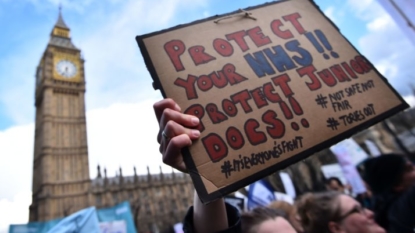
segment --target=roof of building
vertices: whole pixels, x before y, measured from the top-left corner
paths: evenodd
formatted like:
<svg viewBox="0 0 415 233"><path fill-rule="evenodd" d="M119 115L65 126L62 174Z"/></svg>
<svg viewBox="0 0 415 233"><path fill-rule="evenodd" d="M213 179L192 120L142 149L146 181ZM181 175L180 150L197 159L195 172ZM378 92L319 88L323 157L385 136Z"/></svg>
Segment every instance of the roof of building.
<svg viewBox="0 0 415 233"><path fill-rule="evenodd" d="M54 36L51 36L50 40L49 41L49 45L52 45L62 47L73 49L77 49L72 42L70 38L66 38Z"/></svg>
<svg viewBox="0 0 415 233"><path fill-rule="evenodd" d="M58 21L57 22L55 25L55 27L61 27L59 28L69 29L65 22L64 21L61 13L61 9L59 9Z"/></svg>
<svg viewBox="0 0 415 233"><path fill-rule="evenodd" d="M65 37L57 36L52 33L48 44L51 45L66 48L73 49L77 49L73 43L72 42L70 37ZM58 19L54 27L54 28L58 27L58 28L70 30L69 28L64 21L61 13L61 9L59 9Z"/></svg>
<svg viewBox="0 0 415 233"><path fill-rule="evenodd" d="M142 175L138 175L134 171L135 175L129 176L124 176L123 177L121 167L119 172L116 177L106 177L106 169L104 169L105 175L102 177L100 167L98 164L98 176L94 179L91 180L92 184L92 187L99 187L104 185L108 185L110 186L114 185L127 184L132 184L136 183L139 184L143 184L148 183L151 179L151 182L160 182L173 180L177 179L178 180L186 179L186 175L183 173L176 173L173 171L170 173L164 173L160 170L160 174L151 174L148 169L148 174Z"/></svg>

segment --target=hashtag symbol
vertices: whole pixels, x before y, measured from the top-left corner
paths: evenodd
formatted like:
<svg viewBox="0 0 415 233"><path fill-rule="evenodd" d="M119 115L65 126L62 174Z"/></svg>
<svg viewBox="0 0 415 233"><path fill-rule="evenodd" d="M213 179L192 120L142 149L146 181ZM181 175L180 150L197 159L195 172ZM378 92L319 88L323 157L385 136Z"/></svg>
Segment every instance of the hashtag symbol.
<svg viewBox="0 0 415 233"><path fill-rule="evenodd" d="M221 169L221 172L224 173L226 178L228 178L231 174L232 170L233 171L230 161L228 160L229 161L225 161L223 165L221 167L222 171Z"/></svg>
<svg viewBox="0 0 415 233"><path fill-rule="evenodd" d="M328 100L327 102L327 97L320 94L319 94L315 100L317 103L319 105L323 108L327 108L327 106Z"/></svg>
<svg viewBox="0 0 415 233"><path fill-rule="evenodd" d="M333 130L337 130L337 126L339 126L340 125L338 121L332 117L330 117L329 119L328 117L327 123L327 127L331 128Z"/></svg>

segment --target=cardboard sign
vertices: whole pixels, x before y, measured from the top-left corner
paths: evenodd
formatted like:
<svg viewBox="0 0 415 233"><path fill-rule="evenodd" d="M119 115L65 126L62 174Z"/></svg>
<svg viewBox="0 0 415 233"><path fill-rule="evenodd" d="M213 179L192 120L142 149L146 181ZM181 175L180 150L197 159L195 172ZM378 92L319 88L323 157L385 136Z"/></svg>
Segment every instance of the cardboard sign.
<svg viewBox="0 0 415 233"><path fill-rule="evenodd" d="M360 55L331 22L311 1L301 0L273 2L220 16L213 17L161 31L140 36L136 38L148 69L154 81L154 87L161 90L163 96L174 99L186 113L200 117L201 138L182 151L186 165L202 202L209 202L300 160L392 115L408 106L364 56Z"/></svg>
<svg viewBox="0 0 415 233"><path fill-rule="evenodd" d="M369 158L368 154L366 153L354 139L350 138L342 141L331 147L330 150L337 156L340 154L347 154L348 158L347 157L346 161L342 161L342 157L337 157L339 162L339 164L343 164L348 165L349 160L351 164L351 166L356 166L362 162L366 159Z"/></svg>
<svg viewBox="0 0 415 233"><path fill-rule="evenodd" d="M328 179L332 177L337 177L343 184L347 184L348 183L343 173L341 166L337 163L334 164L330 164L321 166L321 169L325 178Z"/></svg>
<svg viewBox="0 0 415 233"><path fill-rule="evenodd" d="M363 157L367 158L367 155L360 147L353 139L347 139L336 144L330 147L330 149L337 159L345 177L350 185L352 186L352 190L355 195L366 192L366 188L355 166L359 163L359 160L363 159Z"/></svg>

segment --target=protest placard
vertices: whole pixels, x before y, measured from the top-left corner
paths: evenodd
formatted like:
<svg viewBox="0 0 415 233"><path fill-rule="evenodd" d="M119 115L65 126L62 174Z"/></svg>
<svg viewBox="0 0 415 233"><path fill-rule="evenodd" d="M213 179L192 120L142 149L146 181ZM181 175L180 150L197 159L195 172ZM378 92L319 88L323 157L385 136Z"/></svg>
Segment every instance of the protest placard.
<svg viewBox="0 0 415 233"><path fill-rule="evenodd" d="M368 157L367 155L353 139L346 139L330 147L331 152L335 155L342 170L343 174L346 179L348 184L352 187L353 194L356 195L366 192L366 188L355 166Z"/></svg>
<svg viewBox="0 0 415 233"><path fill-rule="evenodd" d="M201 138L182 151L185 162L199 196L204 203L214 200L332 145L408 107L405 102L366 58L360 54L341 34L338 29L319 9L312 1L302 0L272 2L219 16L212 17L161 31L139 36L136 38L147 67L154 81L153 86L161 91L162 95L173 99L180 105L184 113L195 115L200 119Z"/></svg>

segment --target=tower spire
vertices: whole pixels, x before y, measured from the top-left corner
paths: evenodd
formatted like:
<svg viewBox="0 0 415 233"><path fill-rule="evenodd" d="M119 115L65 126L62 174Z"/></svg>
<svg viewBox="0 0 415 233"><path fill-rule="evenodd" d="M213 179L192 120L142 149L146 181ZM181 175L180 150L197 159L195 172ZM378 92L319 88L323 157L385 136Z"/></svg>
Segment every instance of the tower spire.
<svg viewBox="0 0 415 233"><path fill-rule="evenodd" d="M58 27L64 29L69 29L65 22L64 21L62 15L62 7L60 3L59 6L59 11L57 23L56 22L55 27Z"/></svg>
<svg viewBox="0 0 415 233"><path fill-rule="evenodd" d="M51 45L73 49L77 49L72 43L70 37L70 29L66 24L63 19L62 12L62 8L60 4L59 6L58 19L52 30L51 35L51 37L49 43Z"/></svg>

